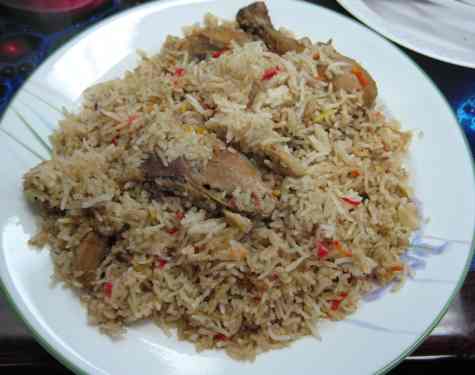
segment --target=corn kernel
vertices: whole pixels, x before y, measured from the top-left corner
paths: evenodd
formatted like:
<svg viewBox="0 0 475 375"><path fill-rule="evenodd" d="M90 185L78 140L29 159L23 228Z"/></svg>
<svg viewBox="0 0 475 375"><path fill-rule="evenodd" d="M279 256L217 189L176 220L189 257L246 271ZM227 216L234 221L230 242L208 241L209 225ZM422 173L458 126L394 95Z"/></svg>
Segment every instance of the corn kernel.
<svg viewBox="0 0 475 375"><path fill-rule="evenodd" d="M196 133L200 135L206 134L207 133L207 129L206 129L202 127L198 127L196 128L195 129Z"/></svg>
<svg viewBox="0 0 475 375"><path fill-rule="evenodd" d="M249 252L244 246L240 245L234 245L230 250L230 254L233 259L240 260L245 259Z"/></svg>
<svg viewBox="0 0 475 375"><path fill-rule="evenodd" d="M335 114L336 110L335 109L331 109L322 112L318 115L313 118L313 120L315 123L319 123L323 121L325 122L329 122L332 115L333 116Z"/></svg>
<svg viewBox="0 0 475 375"><path fill-rule="evenodd" d="M135 264L133 267L135 271L141 273L146 271L148 267L148 265L146 264Z"/></svg>
<svg viewBox="0 0 475 375"><path fill-rule="evenodd" d="M184 125L184 131L187 133L192 133L194 130L192 126L188 125Z"/></svg>
<svg viewBox="0 0 475 375"><path fill-rule="evenodd" d="M183 102L185 103L182 103L178 109L178 110L180 113L184 113L193 108L188 104L190 103L186 102Z"/></svg>

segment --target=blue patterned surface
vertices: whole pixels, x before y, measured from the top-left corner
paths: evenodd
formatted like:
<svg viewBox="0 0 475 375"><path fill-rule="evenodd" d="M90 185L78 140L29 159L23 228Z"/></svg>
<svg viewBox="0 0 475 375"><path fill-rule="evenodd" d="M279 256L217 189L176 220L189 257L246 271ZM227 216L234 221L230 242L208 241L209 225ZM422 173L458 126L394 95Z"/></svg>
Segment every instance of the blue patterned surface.
<svg viewBox="0 0 475 375"><path fill-rule="evenodd" d="M465 78L456 94L449 96L449 99L454 110L457 116L457 118L465 133L469 142L472 153L472 155L475 155L475 70L466 68L465 70L464 68L465 74L462 73ZM475 257L471 264L471 270L475 272Z"/></svg>
<svg viewBox="0 0 475 375"><path fill-rule="evenodd" d="M25 53L9 56L0 52L0 115L15 92L34 69L48 56L56 49L75 35L89 26L131 5L130 3L140 3L144 1L132 1L110 0L96 10L81 16L68 15L68 18L75 19L72 23L65 22L63 26L59 25L51 30L51 25L46 25L36 20L30 22L22 16L18 17L15 13L7 14L7 10L0 9L0 48L2 42L14 41L19 39L24 42L26 49Z"/></svg>

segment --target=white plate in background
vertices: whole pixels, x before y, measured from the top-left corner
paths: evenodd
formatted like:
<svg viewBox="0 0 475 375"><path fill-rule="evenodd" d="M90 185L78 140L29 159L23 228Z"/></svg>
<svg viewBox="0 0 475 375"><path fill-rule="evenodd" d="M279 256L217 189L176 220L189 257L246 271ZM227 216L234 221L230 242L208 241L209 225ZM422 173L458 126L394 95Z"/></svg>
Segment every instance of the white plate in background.
<svg viewBox="0 0 475 375"><path fill-rule="evenodd" d="M475 69L475 1L471 0L337 0L344 8L358 19L370 27L396 43L430 57L446 62Z"/></svg>

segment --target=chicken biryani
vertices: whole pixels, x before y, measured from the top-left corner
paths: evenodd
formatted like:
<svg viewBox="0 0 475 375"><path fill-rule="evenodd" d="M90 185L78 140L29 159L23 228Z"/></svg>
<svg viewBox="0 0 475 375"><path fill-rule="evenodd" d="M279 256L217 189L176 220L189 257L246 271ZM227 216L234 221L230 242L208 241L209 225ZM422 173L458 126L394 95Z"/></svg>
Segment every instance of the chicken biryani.
<svg viewBox="0 0 475 375"><path fill-rule="evenodd" d="M32 245L49 247L57 278L76 291L87 310L90 322L109 335L120 335L135 321L152 320L166 331L175 327L179 338L194 343L198 350L220 348L236 359L252 360L259 353L284 346L303 336L318 336L318 323L323 320L341 320L356 310L362 297L374 289L403 279L408 270L401 258L420 222L405 163L412 134L406 132L377 105L377 83L360 63L336 51L331 42L313 42L307 38L296 38L289 30L274 28L265 4L259 1L239 10L234 21L223 21L206 14L203 24L185 28L183 37L169 36L157 56L142 54L140 64L121 78L100 83L84 91L82 107L77 113L66 113L50 139L54 155L24 174L24 195L41 208L41 228L31 241Z"/></svg>

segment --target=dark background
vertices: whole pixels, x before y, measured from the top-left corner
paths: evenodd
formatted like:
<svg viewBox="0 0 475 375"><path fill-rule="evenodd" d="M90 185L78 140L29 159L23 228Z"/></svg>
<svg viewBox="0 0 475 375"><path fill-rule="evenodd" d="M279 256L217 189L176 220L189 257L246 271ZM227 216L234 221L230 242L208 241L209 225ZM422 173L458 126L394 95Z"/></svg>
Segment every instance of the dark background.
<svg viewBox="0 0 475 375"><path fill-rule="evenodd" d="M52 52L82 30L95 23L111 15L133 6L151 1L117 0L94 0L92 5L75 11L50 14L43 12L26 12L0 6L0 115L2 114L12 96L34 69ZM420 374L450 371L456 366L462 365L468 370L475 365L475 263L472 263L472 269L462 289L445 317L427 340L407 359L391 372L391 374ZM65 368L37 344L25 327L6 304L4 300L0 299L0 374L33 373L37 371L44 371L48 374L71 374ZM440 62L403 48L399 47L415 61L434 81L448 100L458 118L460 124L468 138L472 153L475 153L475 70ZM331 9L353 18L333 0L308 1ZM67 0L58 0L58 3L67 3ZM420 110L425 110L422 102Z"/></svg>

